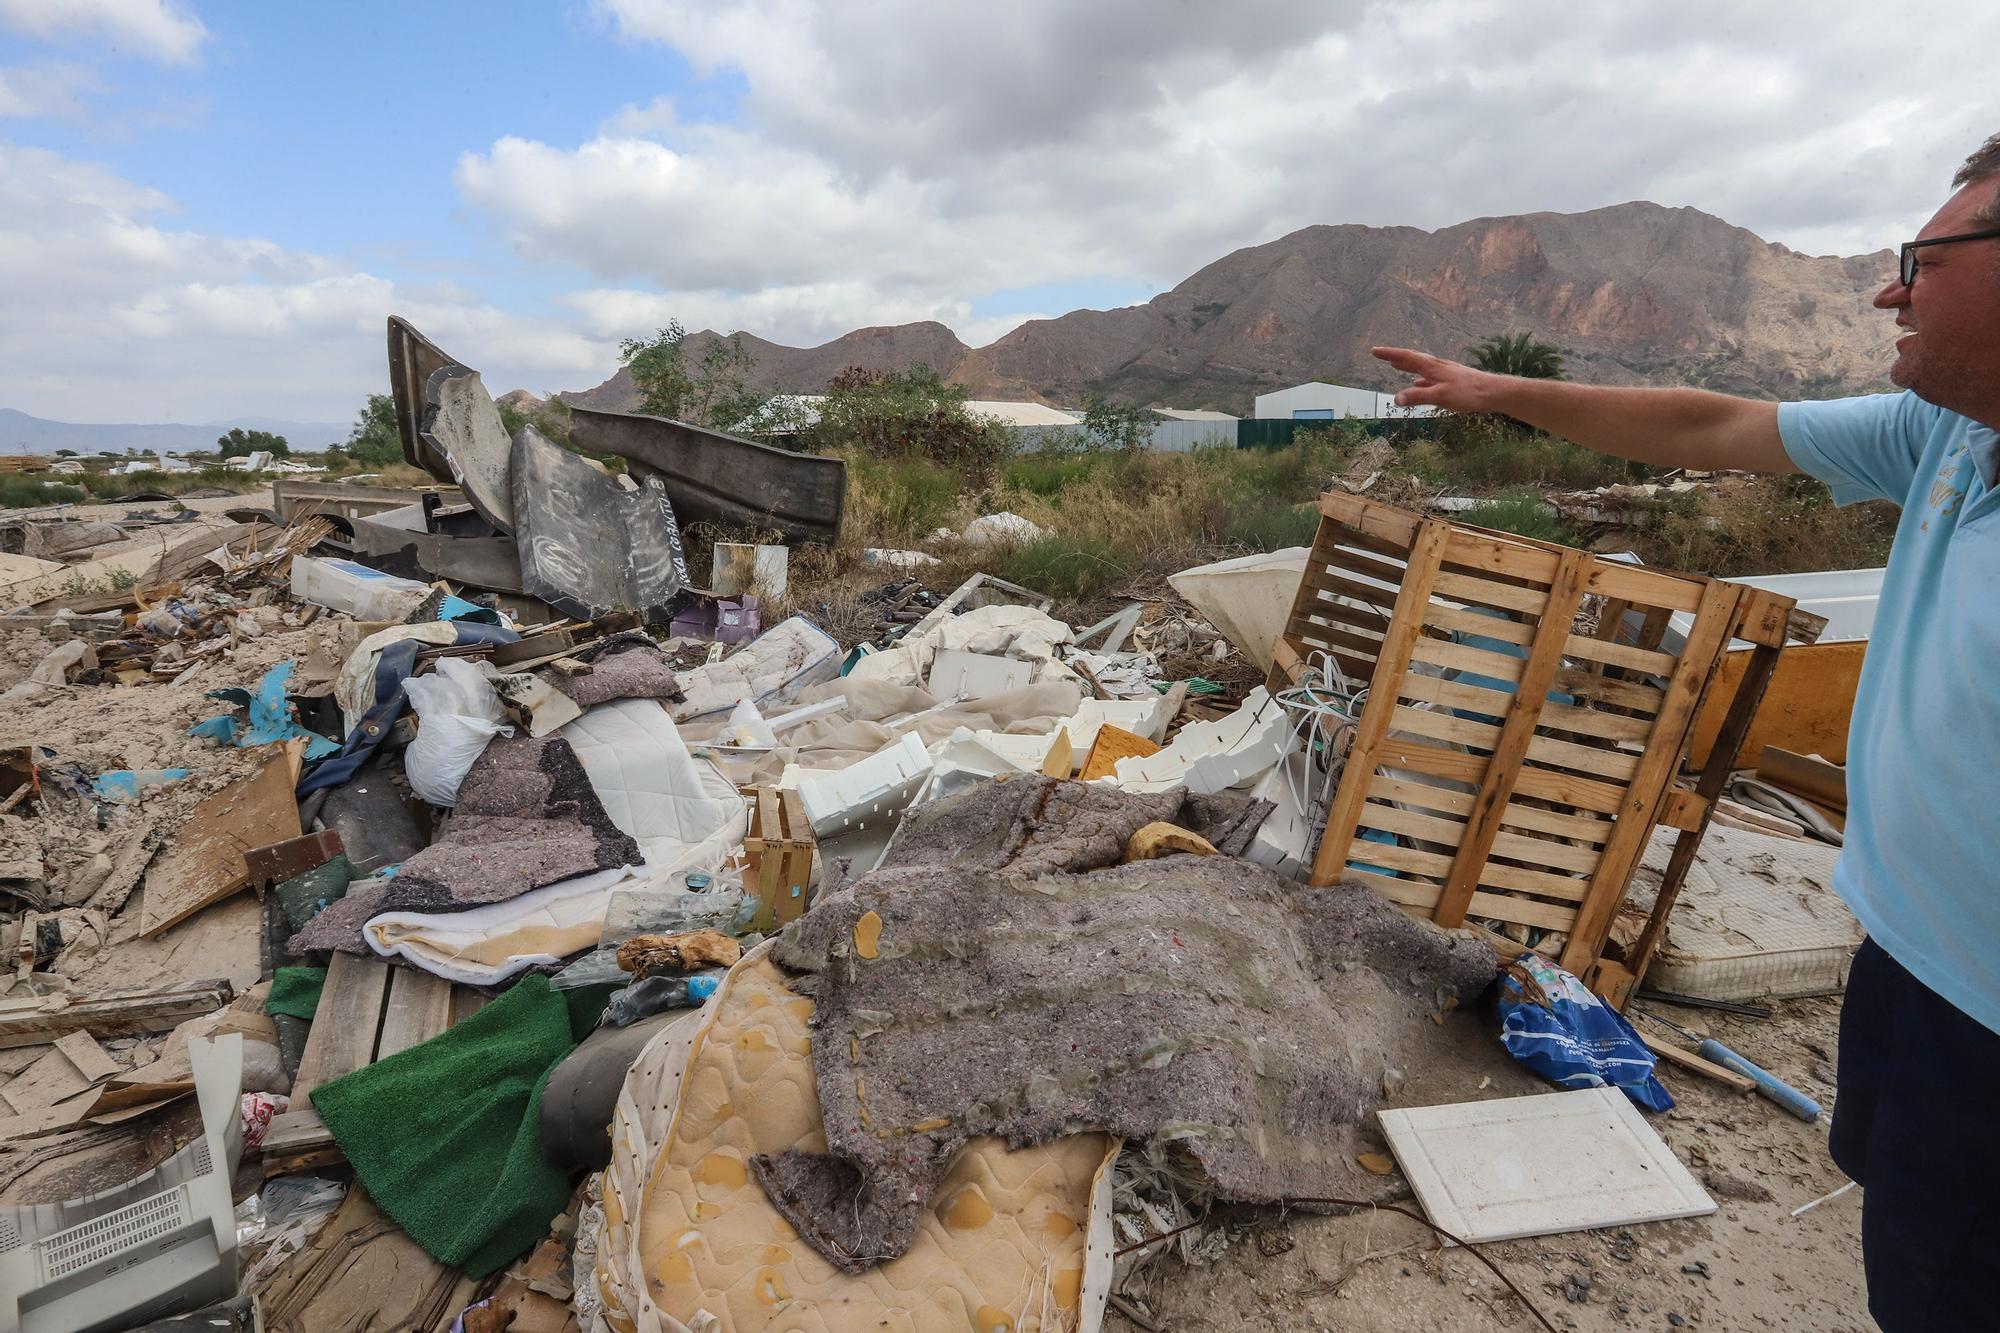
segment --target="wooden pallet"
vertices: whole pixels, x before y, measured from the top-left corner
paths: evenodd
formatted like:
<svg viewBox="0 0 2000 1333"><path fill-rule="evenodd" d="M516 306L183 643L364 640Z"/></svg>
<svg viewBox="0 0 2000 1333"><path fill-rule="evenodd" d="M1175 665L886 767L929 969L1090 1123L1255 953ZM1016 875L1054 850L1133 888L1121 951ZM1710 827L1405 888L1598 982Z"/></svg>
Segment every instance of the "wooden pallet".
<svg viewBox="0 0 2000 1333"><path fill-rule="evenodd" d="M750 929L770 934L801 915L807 906L813 871L815 839L797 790L755 786L740 789L750 803L750 824L744 843L746 891L754 895L759 904Z"/></svg>
<svg viewBox="0 0 2000 1333"><path fill-rule="evenodd" d="M1482 922L1545 932L1536 947L1595 984L1611 924L1657 822L1700 832L1716 792L1672 787L1699 706L1733 634L1772 655L1743 679L1759 693L1787 630L1791 601L1718 580L1631 566L1574 550L1414 514L1337 492L1322 497L1320 527L1287 627L1275 647L1271 685L1283 689L1327 658L1368 695L1313 866L1313 884L1356 879L1443 926ZM1678 644L1665 637L1676 612L1693 618ZM1636 953L1620 970L1635 979L1645 960ZM1627 994L1633 982L1606 974L1606 985Z"/></svg>
<svg viewBox="0 0 2000 1333"><path fill-rule="evenodd" d="M435 1037L480 1008L487 998L480 992L415 968L393 967L381 959L335 952L290 1095L290 1110L271 1121L260 1147L266 1177L341 1162L341 1152L310 1100L311 1092L322 1084Z"/></svg>

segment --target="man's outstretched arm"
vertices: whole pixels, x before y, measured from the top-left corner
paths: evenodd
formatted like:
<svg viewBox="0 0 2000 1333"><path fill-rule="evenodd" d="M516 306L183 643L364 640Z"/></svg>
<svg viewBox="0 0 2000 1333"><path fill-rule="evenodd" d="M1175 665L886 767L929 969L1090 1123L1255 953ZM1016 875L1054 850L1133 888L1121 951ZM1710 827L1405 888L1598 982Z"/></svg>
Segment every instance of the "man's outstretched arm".
<svg viewBox="0 0 2000 1333"><path fill-rule="evenodd" d="M1607 387L1493 374L1411 349L1376 347L1373 355L1417 379L1395 396L1399 406L1431 405L1445 410L1501 413L1598 451L1653 466L1785 473L1798 471L1780 441L1776 405L1699 390Z"/></svg>

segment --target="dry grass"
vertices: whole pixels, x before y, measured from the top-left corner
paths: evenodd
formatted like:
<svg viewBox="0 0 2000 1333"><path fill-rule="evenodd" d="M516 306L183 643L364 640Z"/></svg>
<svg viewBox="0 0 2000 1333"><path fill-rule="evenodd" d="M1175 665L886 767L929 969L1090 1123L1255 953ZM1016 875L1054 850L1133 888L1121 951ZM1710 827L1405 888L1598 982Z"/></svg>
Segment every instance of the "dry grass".
<svg viewBox="0 0 2000 1333"><path fill-rule="evenodd" d="M1823 486L1807 477L1738 478L1711 492L1685 497L1672 506L1657 525L1635 531L1632 544L1648 562L1670 568L1725 577L1875 567L1886 562L1897 519L1897 507L1882 502L1837 509Z"/></svg>

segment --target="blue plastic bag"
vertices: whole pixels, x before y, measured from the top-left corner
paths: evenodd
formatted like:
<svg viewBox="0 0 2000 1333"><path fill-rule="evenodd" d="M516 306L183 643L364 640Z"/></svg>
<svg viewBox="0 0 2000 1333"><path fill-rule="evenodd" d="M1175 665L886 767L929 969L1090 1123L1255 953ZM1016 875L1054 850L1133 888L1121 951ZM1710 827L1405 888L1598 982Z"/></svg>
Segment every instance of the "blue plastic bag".
<svg viewBox="0 0 2000 1333"><path fill-rule="evenodd" d="M1573 975L1530 952L1502 970L1498 983L1502 1043L1516 1059L1565 1088L1617 1087L1642 1108L1653 1111L1671 1110L1674 1100L1655 1075L1655 1056L1628 1022Z"/></svg>

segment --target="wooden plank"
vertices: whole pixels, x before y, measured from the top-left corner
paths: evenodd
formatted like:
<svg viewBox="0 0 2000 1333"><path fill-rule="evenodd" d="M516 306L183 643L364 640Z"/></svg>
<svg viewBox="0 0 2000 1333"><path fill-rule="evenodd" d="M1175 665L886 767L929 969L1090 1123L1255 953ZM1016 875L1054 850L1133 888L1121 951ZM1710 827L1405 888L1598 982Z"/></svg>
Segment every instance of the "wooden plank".
<svg viewBox="0 0 2000 1333"><path fill-rule="evenodd" d="M1525 829L1600 846L1608 840L1614 827L1613 821L1586 815L1560 812L1526 805L1516 801L1508 805L1503 816L1503 825Z"/></svg>
<svg viewBox="0 0 2000 1333"><path fill-rule="evenodd" d="M1417 849L1388 844L1364 841L1357 844L1349 853L1353 859L1376 865L1442 879L1449 874L1452 862L1450 857Z"/></svg>
<svg viewBox="0 0 2000 1333"><path fill-rule="evenodd" d="M1651 733L1651 719L1642 719L1544 700L1540 728L1543 732L1562 731L1609 740L1641 742ZM1504 718L1515 694L1426 675L1412 674L1405 677L1401 689L1404 698L1436 703L1491 718Z"/></svg>
<svg viewBox="0 0 2000 1333"><path fill-rule="evenodd" d="M421 1044L443 1033L451 1025L452 983L444 978L416 968L398 967L393 970L388 989L388 1001L374 1058L379 1060Z"/></svg>
<svg viewBox="0 0 2000 1333"><path fill-rule="evenodd" d="M1319 506L1321 514L1354 530L1353 534L1340 536L1335 539L1345 544L1363 544L1367 537L1406 550L1412 550L1421 541L1423 525L1436 522L1397 508L1341 492L1329 491L1320 496Z"/></svg>
<svg viewBox="0 0 2000 1333"><path fill-rule="evenodd" d="M1518 683L1525 665L1524 660L1511 655L1472 647L1447 640L1428 636L1417 640L1410 653L1411 659L1432 665L1460 670L1512 684ZM1377 693L1375 697L1387 697Z"/></svg>
<svg viewBox="0 0 2000 1333"><path fill-rule="evenodd" d="M1505 807L1502 822L1507 827L1527 829L1599 846L1608 839L1613 825L1609 820L1533 807L1514 800ZM1378 775L1370 785L1370 798L1379 801L1393 801L1462 816L1471 813L1474 794Z"/></svg>
<svg viewBox="0 0 2000 1333"><path fill-rule="evenodd" d="M1561 966L1581 976L1595 960L1624 893L1630 875L1650 836L1654 814L1680 761L1697 703L1726 646L1740 589L1733 585L1713 580L1706 585L1678 667L1670 681L1648 749L1631 782L1613 834L1564 951Z"/></svg>
<svg viewBox="0 0 2000 1333"><path fill-rule="evenodd" d="M1347 598L1384 613L1392 611L1398 591L1395 587L1381 588L1342 577L1323 569L1309 569L1302 579L1302 589L1315 594L1324 594L1323 600L1336 597Z"/></svg>
<svg viewBox="0 0 2000 1333"><path fill-rule="evenodd" d="M1313 558L1321 567L1341 570L1383 583L1392 592L1400 586L1407 569L1407 561L1384 559L1357 548L1336 546L1330 551L1316 551Z"/></svg>
<svg viewBox="0 0 2000 1333"><path fill-rule="evenodd" d="M1625 787L1543 769L1525 769L1517 781L1517 790L1520 795L1554 802L1604 814L1618 814L1626 799ZM1401 769L1476 784L1484 774L1485 758L1393 736L1383 743L1377 767Z"/></svg>
<svg viewBox="0 0 2000 1333"><path fill-rule="evenodd" d="M1652 719L1548 701L1543 705L1542 731L1561 731L1614 741L1642 743L1651 735Z"/></svg>
<svg viewBox="0 0 2000 1333"><path fill-rule="evenodd" d="M1467 827L1465 823L1371 802L1363 805L1360 826L1399 834L1456 847L1462 845ZM1548 867L1588 873L1594 869L1599 855L1595 849L1497 831L1491 853L1512 860L1533 862ZM1580 898L1583 885L1579 884L1573 897Z"/></svg>
<svg viewBox="0 0 2000 1333"><path fill-rule="evenodd" d="M1696 611L1703 603L1709 581L1689 576L1679 576L1617 562L1599 560L1593 563L1586 591L1603 596L1622 599L1640 606L1657 607L1686 612Z"/></svg>
<svg viewBox="0 0 2000 1333"><path fill-rule="evenodd" d="M1511 890L1556 898L1569 903L1580 903L1586 899L1591 885L1591 879L1551 874L1546 872L1508 865L1489 860L1480 871L1479 884L1486 887Z"/></svg>
<svg viewBox="0 0 2000 1333"><path fill-rule="evenodd" d="M1682 830L1671 851L1648 920L1627 954L1635 988L1642 982L1664 932L1667 921L1740 750L1769 687L1781 650L1778 646L1758 644L1752 651L1707 762L1696 781L1693 797L1699 804L1693 828Z"/></svg>
<svg viewBox="0 0 2000 1333"><path fill-rule="evenodd" d="M1523 539L1502 537L1463 526L1455 526L1444 556L1445 562L1548 586L1558 574L1560 558L1554 549L1529 544Z"/></svg>
<svg viewBox="0 0 2000 1333"><path fill-rule="evenodd" d="M226 979L178 986L160 991L112 997L84 997L59 1010L50 1011L42 1007L48 1002L38 997L0 1000L0 1050L54 1042L72 1032L85 1032L102 1039L139 1035L170 1030L189 1018L205 1016L230 1003L235 993Z"/></svg>
<svg viewBox="0 0 2000 1333"><path fill-rule="evenodd" d="M1502 810L1509 802L1530 746L1536 741L1535 728L1550 685L1558 667L1582 596L1582 585L1587 558L1572 550L1559 558L1539 632L1530 650L1512 707L1508 710L1468 821L1466 838L1460 843L1434 919L1446 927L1460 924L1477 885L1487 878L1481 872L1499 834Z"/></svg>
<svg viewBox="0 0 2000 1333"><path fill-rule="evenodd" d="M1766 746L1757 759L1756 772L1760 779L1801 797L1845 814L1848 806L1845 769L1813 756L1802 755L1777 746Z"/></svg>
<svg viewBox="0 0 2000 1333"><path fill-rule="evenodd" d="M1436 593L1467 603L1497 606L1532 613L1539 613L1546 596L1540 591L1516 587L1473 576L1443 571L1437 579Z"/></svg>
<svg viewBox="0 0 2000 1333"><path fill-rule="evenodd" d="M1665 693L1661 689L1648 685L1605 678L1582 669L1565 667L1557 672L1555 683L1556 688L1587 703L1607 705L1637 710L1650 716L1656 715L1664 705Z"/></svg>
<svg viewBox="0 0 2000 1333"><path fill-rule="evenodd" d="M1685 1048L1657 1038L1642 1030L1638 1032L1646 1045L1655 1055L1681 1068L1701 1074L1742 1092L1753 1092L1757 1086L1754 1080L1731 1069L1712 1062Z"/></svg>
<svg viewBox="0 0 2000 1333"><path fill-rule="evenodd" d="M1669 676L1679 659L1672 654L1644 649L1578 635L1570 635L1566 649L1567 655L1595 662L1637 670L1652 676Z"/></svg>
<svg viewBox="0 0 2000 1333"><path fill-rule="evenodd" d="M1432 626L1480 636L1525 647L1533 642L1536 630L1534 624L1480 613L1435 601L1426 611L1426 621Z"/></svg>
<svg viewBox="0 0 2000 1333"><path fill-rule="evenodd" d="M308 1107L311 1091L320 1085L373 1062L389 980L387 964L379 960L336 951L331 962L291 1094L294 1105Z"/></svg>
<svg viewBox="0 0 2000 1333"><path fill-rule="evenodd" d="M1407 669L1411 651L1422 632L1421 611L1428 602L1449 526L1434 520L1423 520L1417 529L1410 555L1408 573L1400 590L1389 632L1369 686L1373 698L1394 700L1399 681ZM1389 735L1393 710L1382 708L1364 709L1315 859L1310 882L1316 886L1336 883L1354 837L1355 822L1380 751Z"/></svg>
<svg viewBox="0 0 2000 1333"><path fill-rule="evenodd" d="M451 989L450 1026L455 1026L469 1018L490 1002L491 997L484 992L468 986L454 984Z"/></svg>
<svg viewBox="0 0 2000 1333"><path fill-rule="evenodd" d="M1468 915L1558 931L1568 931L1575 918L1574 909L1496 894L1475 893L1468 907ZM1414 910L1414 914L1430 916L1442 886L1351 870L1348 877L1382 893L1391 900Z"/></svg>
<svg viewBox="0 0 2000 1333"><path fill-rule="evenodd" d="M1603 749L1531 734L1527 758L1540 764L1577 770L1616 780L1627 780L1638 767L1642 755L1620 750ZM1492 752L1499 745L1502 728L1441 712L1397 706L1393 729L1435 739L1449 741Z"/></svg>
<svg viewBox="0 0 2000 1333"><path fill-rule="evenodd" d="M199 803L169 840L146 874L139 933L154 937L198 912L244 889L248 883L246 851L300 836L299 812L295 791L305 742L290 740L271 752L255 774L233 783Z"/></svg>
<svg viewBox="0 0 2000 1333"><path fill-rule="evenodd" d="M1710 803L1694 791L1674 786L1665 795L1657 819L1660 825L1684 831L1693 831L1705 826Z"/></svg>

